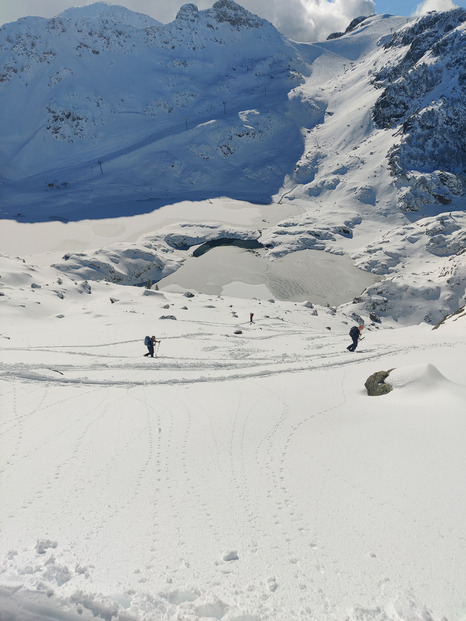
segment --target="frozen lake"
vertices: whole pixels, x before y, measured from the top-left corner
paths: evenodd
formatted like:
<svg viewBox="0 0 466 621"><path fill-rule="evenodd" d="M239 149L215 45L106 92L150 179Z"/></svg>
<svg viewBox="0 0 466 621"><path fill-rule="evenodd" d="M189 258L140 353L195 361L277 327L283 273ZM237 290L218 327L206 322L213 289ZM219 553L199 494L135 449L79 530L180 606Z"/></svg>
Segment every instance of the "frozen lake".
<svg viewBox="0 0 466 621"><path fill-rule="evenodd" d="M338 305L350 301L367 287L377 281L377 277L354 266L348 257L319 251L309 250L300 251L272 261L265 258L266 250L247 250L232 246L213 248L199 257L189 257L181 268L158 283L159 288L174 291L181 290L189 290L211 295L224 295L243 298L274 299L300 302L308 300L320 305Z"/></svg>

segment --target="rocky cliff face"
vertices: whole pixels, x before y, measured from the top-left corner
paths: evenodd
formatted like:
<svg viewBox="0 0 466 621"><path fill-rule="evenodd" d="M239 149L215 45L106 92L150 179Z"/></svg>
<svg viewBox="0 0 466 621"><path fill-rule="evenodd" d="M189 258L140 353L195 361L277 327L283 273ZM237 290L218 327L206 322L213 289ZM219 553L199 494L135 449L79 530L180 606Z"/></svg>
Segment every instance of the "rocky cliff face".
<svg viewBox="0 0 466 621"><path fill-rule="evenodd" d="M396 62L386 66L376 74L375 84L384 90L373 108L373 119L378 127L386 129L399 128L399 140L390 151L389 160L392 173L398 182L400 203L403 210L415 212L434 202L449 206L455 196L464 196L466 189L466 72L466 10L458 9L453 11L428 15L413 24L395 33L383 46L388 50L398 49L400 53Z"/></svg>

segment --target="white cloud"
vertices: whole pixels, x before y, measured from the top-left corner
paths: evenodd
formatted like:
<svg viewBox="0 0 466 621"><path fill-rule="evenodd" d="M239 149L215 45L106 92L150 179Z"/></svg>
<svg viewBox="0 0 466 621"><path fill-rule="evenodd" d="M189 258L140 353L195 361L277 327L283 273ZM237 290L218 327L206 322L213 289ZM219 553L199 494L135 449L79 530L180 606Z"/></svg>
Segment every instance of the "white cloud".
<svg viewBox="0 0 466 621"><path fill-rule="evenodd" d="M302 41L313 41L325 39L331 32L344 31L353 18L363 15L375 14L375 2L371 0L285 0L238 0L238 3L248 10L266 19L275 25L278 30L292 39ZM19 16L38 15L45 17L55 16L71 6L81 6L92 3L88 0L17 0L13 3L8 0L0 0L0 23L16 20ZM174 19L179 8L189 0L120 0L107 0L112 4L121 4L134 11L146 14L163 23L168 23ZM216 0L193 0L200 10L211 8ZM443 0L448 4L452 0Z"/></svg>
<svg viewBox="0 0 466 621"><path fill-rule="evenodd" d="M249 10L271 21L280 32L295 40L304 41L324 40L331 32L344 31L353 18L363 15L366 16L376 13L374 0L289 0L285 2L281 0L243 0L240 4Z"/></svg>
<svg viewBox="0 0 466 621"><path fill-rule="evenodd" d="M450 0L424 0L417 8L415 14L418 15L422 15L427 13L430 11L447 11L458 7Z"/></svg>

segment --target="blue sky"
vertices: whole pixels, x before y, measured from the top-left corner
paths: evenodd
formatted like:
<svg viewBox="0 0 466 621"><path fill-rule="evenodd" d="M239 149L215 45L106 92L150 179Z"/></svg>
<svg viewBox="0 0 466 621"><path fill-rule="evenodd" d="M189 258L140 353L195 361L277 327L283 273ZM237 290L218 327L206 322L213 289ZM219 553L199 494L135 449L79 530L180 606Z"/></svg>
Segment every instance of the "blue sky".
<svg viewBox="0 0 466 621"><path fill-rule="evenodd" d="M388 13L398 15L411 15L416 11L417 6L421 4L421 0L375 0L376 10L377 13ZM466 8L466 0L455 0L454 5Z"/></svg>

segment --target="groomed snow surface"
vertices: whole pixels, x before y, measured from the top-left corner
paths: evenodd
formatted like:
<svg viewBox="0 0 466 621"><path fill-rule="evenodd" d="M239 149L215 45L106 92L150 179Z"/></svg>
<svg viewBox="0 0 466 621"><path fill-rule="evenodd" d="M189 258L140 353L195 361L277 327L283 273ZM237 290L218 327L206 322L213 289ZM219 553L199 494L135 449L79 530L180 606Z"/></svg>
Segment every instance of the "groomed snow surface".
<svg viewBox="0 0 466 621"><path fill-rule="evenodd" d="M462 316L434 330L429 325L391 329L368 324L358 350L352 354L346 351L352 319L331 308L297 302L204 295L77 281L20 260L2 258L1 460L0 619L21 621L58 619L177 620L221 619L227 621L311 619L324 620L464 620L466 613L466 430L464 365L466 340ZM373 372L393 369L393 392L381 397L368 397L363 384ZM143 357L146 333L161 340L156 358Z"/></svg>

